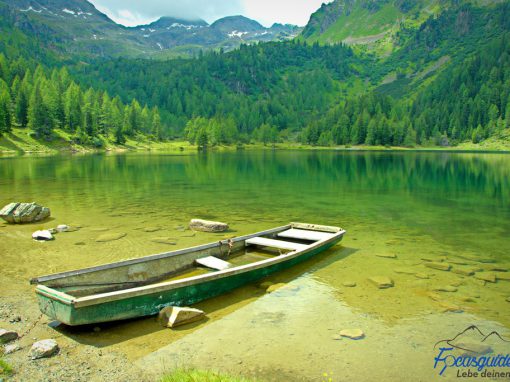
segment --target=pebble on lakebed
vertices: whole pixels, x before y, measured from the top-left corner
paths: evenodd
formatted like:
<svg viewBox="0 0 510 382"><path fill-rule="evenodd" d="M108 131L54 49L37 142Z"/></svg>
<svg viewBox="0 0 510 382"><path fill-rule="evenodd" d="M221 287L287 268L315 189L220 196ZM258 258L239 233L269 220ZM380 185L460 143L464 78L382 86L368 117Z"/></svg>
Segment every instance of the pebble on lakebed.
<svg viewBox="0 0 510 382"><path fill-rule="evenodd" d="M38 230L40 231L36 231L32 234L32 238L36 241L49 241L54 240L54 236L52 234L49 230Z"/></svg>
<svg viewBox="0 0 510 382"><path fill-rule="evenodd" d="M348 338L355 340L358 340L364 338L365 334L364 333L361 329L344 329L339 332L340 336Z"/></svg>
<svg viewBox="0 0 510 382"><path fill-rule="evenodd" d="M394 284L393 280L388 277L384 276L373 276L375 277L370 277L368 280L380 289L386 289L394 286Z"/></svg>
<svg viewBox="0 0 510 382"><path fill-rule="evenodd" d="M128 235L125 233L106 233L108 234L99 235L101 236L97 237L95 241L98 242L106 242L115 241L123 238Z"/></svg>
<svg viewBox="0 0 510 382"><path fill-rule="evenodd" d="M396 254L388 253L380 253L375 255L377 256L377 257L393 259L397 258L397 255Z"/></svg>
<svg viewBox="0 0 510 382"><path fill-rule="evenodd" d="M357 283L353 281L346 281L341 284L345 287L351 287L349 288L356 287Z"/></svg>

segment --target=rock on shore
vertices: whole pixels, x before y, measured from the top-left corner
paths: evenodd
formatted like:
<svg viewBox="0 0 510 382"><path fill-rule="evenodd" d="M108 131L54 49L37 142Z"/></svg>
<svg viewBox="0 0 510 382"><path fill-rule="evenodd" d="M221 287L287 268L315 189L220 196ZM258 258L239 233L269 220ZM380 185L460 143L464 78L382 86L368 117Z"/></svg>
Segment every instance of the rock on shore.
<svg viewBox="0 0 510 382"><path fill-rule="evenodd" d="M0 329L0 343L7 343L15 340L18 339L19 336L17 332L7 330L3 329Z"/></svg>
<svg viewBox="0 0 510 382"><path fill-rule="evenodd" d="M192 230L204 232L224 232L229 228L228 224L220 222L203 220L201 219L193 219L190 221L189 228Z"/></svg>
<svg viewBox="0 0 510 382"><path fill-rule="evenodd" d="M182 325L198 321L205 317L205 313L202 311L194 308L178 307L169 306L161 310L158 317L160 322L163 326L171 328Z"/></svg>
<svg viewBox="0 0 510 382"><path fill-rule="evenodd" d="M38 222L43 220L47 218L51 215L50 209L46 207L41 206L33 202L31 203L23 203L15 202L7 205L3 207L0 211L0 217L9 223L14 224L20 224Z"/></svg>
<svg viewBox="0 0 510 382"><path fill-rule="evenodd" d="M32 345L30 352L30 356L32 360L50 357L54 355L59 351L59 347L56 341L52 339L45 340L39 341Z"/></svg>

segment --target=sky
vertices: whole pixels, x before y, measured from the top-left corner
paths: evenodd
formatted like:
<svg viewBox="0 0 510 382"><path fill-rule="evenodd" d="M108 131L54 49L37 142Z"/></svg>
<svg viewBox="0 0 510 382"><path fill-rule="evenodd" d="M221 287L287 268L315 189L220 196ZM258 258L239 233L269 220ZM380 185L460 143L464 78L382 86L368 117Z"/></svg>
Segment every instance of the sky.
<svg viewBox="0 0 510 382"><path fill-rule="evenodd" d="M255 20L267 27L276 22L293 24L303 26L308 22L310 15L318 9L323 2L329 2L333 0L142 0L89 0L97 9L106 14L117 23L128 26L132 26L150 23L162 16L170 16L187 19L194 19L201 18L211 23L220 18L227 16L242 15Z"/></svg>

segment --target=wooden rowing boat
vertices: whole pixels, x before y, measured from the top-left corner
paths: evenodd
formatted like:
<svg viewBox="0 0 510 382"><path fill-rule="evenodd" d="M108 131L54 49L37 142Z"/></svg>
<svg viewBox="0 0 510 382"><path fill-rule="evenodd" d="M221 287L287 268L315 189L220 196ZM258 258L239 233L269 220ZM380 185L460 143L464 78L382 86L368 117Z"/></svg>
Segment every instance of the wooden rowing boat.
<svg viewBox="0 0 510 382"><path fill-rule="evenodd" d="M301 223L292 223L284 226L257 233L190 248L78 270L38 277L31 280L31 284L37 284L36 293L41 311L48 316L68 325L79 325L120 320L156 314L165 306L187 306L230 290L296 264L338 243L346 232L342 228Z"/></svg>

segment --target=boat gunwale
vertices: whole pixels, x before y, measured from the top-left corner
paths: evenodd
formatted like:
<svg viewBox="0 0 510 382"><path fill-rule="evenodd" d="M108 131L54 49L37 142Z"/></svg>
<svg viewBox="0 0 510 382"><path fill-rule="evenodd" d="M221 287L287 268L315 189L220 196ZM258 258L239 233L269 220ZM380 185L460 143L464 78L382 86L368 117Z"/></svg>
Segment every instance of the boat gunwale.
<svg viewBox="0 0 510 382"><path fill-rule="evenodd" d="M296 251L292 251L272 258L266 259L260 261L231 268L202 275L193 276L188 278L153 284L110 292L97 294L78 298L74 298L69 304L77 308L100 304L127 298L136 297L181 288L235 275L262 268L287 261L305 254L317 248L340 240L347 231L342 229L330 238L311 243L306 249Z"/></svg>
<svg viewBox="0 0 510 382"><path fill-rule="evenodd" d="M73 276L116 268L119 267L132 265L162 259L169 257L177 256L192 252L200 251L218 246L218 242L213 242L192 247L140 257L141 258L133 258L116 262L104 264L97 266L89 267L76 270L68 271L36 277L30 280L30 284L38 284L42 282L50 281ZM286 225L259 232L229 239L219 240L222 244L227 245L229 240L235 242L244 241L253 237L275 233L291 228L292 224L288 224Z"/></svg>

